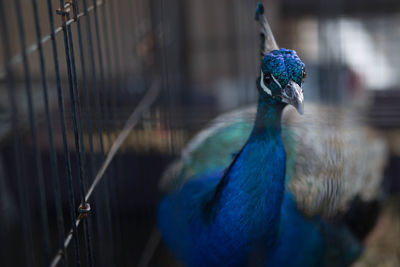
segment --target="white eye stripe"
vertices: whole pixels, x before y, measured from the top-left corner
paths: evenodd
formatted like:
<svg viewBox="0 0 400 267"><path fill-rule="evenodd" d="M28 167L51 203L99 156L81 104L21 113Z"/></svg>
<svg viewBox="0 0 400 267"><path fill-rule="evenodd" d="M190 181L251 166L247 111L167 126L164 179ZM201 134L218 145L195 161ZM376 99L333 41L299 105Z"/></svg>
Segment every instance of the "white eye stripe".
<svg viewBox="0 0 400 267"><path fill-rule="evenodd" d="M271 76L274 81L280 88L281 90L282 88L282 86L281 85L275 77L271 74Z"/></svg>
<svg viewBox="0 0 400 267"><path fill-rule="evenodd" d="M265 92L270 95L272 96L272 92L271 91L264 83L264 76L263 71L261 71L261 75L260 84L261 87L264 91Z"/></svg>
<svg viewBox="0 0 400 267"><path fill-rule="evenodd" d="M272 96L272 92L264 83L264 74L262 70L261 73L260 85L265 92ZM278 80L271 74L270 75L275 83L279 86L280 89L282 89L282 87Z"/></svg>

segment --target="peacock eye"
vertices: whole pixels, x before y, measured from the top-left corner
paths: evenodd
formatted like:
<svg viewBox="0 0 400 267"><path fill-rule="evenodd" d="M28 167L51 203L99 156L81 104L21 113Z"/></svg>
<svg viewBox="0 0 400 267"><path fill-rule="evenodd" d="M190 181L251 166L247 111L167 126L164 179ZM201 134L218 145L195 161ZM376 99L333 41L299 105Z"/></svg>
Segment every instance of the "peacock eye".
<svg viewBox="0 0 400 267"><path fill-rule="evenodd" d="M304 81L307 75L305 69L303 69L302 74L302 81Z"/></svg>
<svg viewBox="0 0 400 267"><path fill-rule="evenodd" d="M266 73L265 75L264 73L264 84L270 84L270 83L272 79L271 74L270 73Z"/></svg>

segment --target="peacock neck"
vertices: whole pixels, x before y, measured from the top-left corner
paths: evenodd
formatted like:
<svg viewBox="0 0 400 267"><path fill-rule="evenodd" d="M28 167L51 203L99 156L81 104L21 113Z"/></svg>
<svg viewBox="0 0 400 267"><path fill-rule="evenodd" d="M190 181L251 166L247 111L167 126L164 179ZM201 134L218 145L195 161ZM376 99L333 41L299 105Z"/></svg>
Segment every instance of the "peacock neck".
<svg viewBox="0 0 400 267"><path fill-rule="evenodd" d="M281 117L283 106L267 102L260 97L257 115L252 133L242 150L228 169L217 190L221 191L218 203L219 209L217 217L219 217L221 223L227 220L231 221L230 227L242 229L247 239L263 237L272 242L276 235L284 189L285 163L285 154L280 134L281 128Z"/></svg>
<svg viewBox="0 0 400 267"><path fill-rule="evenodd" d="M255 123L253 129L252 134L250 138L255 137L259 135L265 136L266 135L271 136L266 141L277 138L280 138L281 130L281 120L282 112L285 104L278 103L273 99L267 96L262 95L259 97Z"/></svg>

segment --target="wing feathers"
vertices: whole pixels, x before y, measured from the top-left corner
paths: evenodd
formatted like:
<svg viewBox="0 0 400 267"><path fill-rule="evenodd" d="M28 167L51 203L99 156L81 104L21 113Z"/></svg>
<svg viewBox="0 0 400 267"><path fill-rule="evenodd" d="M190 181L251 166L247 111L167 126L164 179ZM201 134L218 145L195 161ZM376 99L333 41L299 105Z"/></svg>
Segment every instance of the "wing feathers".
<svg viewBox="0 0 400 267"><path fill-rule="evenodd" d="M334 107L327 107L321 108L317 105L308 104L303 116L298 115L294 109L286 108L283 117L282 136L287 156L287 175L288 188L294 195L298 208L307 215L311 216L319 214L328 217L332 216L346 209L352 199L358 196L363 200L372 200L379 196L384 166L387 159L387 151L386 142L370 129L357 124L352 114L345 109ZM211 122L209 127L199 133L189 142L180 159L176 161L166 170L160 183L163 190L171 190L184 183L186 179L216 167L226 168L233 159L232 155L240 150L250 133L254 119L256 108L252 106L221 115Z"/></svg>

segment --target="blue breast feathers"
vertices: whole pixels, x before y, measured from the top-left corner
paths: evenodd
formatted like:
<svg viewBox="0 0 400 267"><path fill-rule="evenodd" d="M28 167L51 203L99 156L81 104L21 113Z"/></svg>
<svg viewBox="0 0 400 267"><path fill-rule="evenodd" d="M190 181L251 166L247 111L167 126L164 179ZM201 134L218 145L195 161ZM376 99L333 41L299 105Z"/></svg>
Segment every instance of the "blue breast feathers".
<svg viewBox="0 0 400 267"><path fill-rule="evenodd" d="M280 212L284 189L285 165L285 153L280 134L280 119L281 107L264 108L264 103L260 102L262 113L258 118L252 133L245 145L226 170L202 175L185 183L182 188L166 196L160 205L158 215L159 226L165 241L177 257L190 266L231 266L244 265L255 250L267 252L276 243L279 225Z"/></svg>

